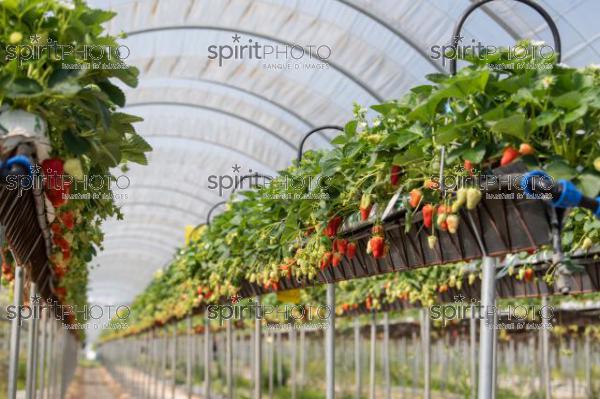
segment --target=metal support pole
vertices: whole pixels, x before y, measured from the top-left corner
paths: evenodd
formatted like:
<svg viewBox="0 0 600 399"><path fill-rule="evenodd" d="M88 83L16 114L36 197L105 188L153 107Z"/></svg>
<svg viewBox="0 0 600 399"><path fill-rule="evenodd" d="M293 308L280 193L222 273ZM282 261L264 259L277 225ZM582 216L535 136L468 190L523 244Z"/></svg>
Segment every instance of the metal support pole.
<svg viewBox="0 0 600 399"><path fill-rule="evenodd" d="M191 399L192 395L192 362L193 352L191 347L192 329L192 318L188 314L187 321L187 329L186 352L186 387L187 391L188 399Z"/></svg>
<svg viewBox="0 0 600 399"><path fill-rule="evenodd" d="M35 371L37 366L35 356L37 341L37 330L39 314L39 308L37 304L39 298L37 295L36 282L30 282L30 306L32 313L29 323L28 340L27 362L26 381L26 399L31 399L33 398L36 385L35 380Z"/></svg>
<svg viewBox="0 0 600 399"><path fill-rule="evenodd" d="M375 399L375 379L376 345L376 314L377 313L373 312L370 327L370 344L369 367L369 399Z"/></svg>
<svg viewBox="0 0 600 399"><path fill-rule="evenodd" d="M362 391L361 365L361 357L360 334L360 325L359 318L355 316L354 321L354 340L355 348L354 346L355 360L355 375L356 395L356 399L360 399Z"/></svg>
<svg viewBox="0 0 600 399"><path fill-rule="evenodd" d="M482 265L483 271L481 297L481 308L483 312L480 325L480 345L479 362L480 370L479 374L478 399L488 399L492 397L493 383L492 377L493 371L493 336L495 327L494 323L495 303L495 279L496 259L492 257L484 256Z"/></svg>
<svg viewBox="0 0 600 399"><path fill-rule="evenodd" d="M204 318L205 326L204 334L205 338L204 343L204 397L207 399L211 399L211 372L210 374L211 367L212 349L212 345L210 329L210 320L208 316L208 310L206 310Z"/></svg>
<svg viewBox="0 0 600 399"><path fill-rule="evenodd" d="M177 361L177 324L175 323L173 327L173 342L171 354L171 359L172 364L171 366L172 370L172 374L171 383L172 381L171 390L171 399L175 399L176 395L176 383Z"/></svg>
<svg viewBox="0 0 600 399"><path fill-rule="evenodd" d="M21 312L17 311L16 317L12 319L11 328L10 349L9 368L8 395L8 399L15 399L17 392L18 367L20 346L21 320ZM20 309L22 305L23 287L23 269L20 265L15 267L14 292L14 298L13 303L16 310Z"/></svg>
<svg viewBox="0 0 600 399"><path fill-rule="evenodd" d="M289 333L290 348L291 352L291 376L290 374L291 382L291 399L297 399L297 338L296 330L293 322Z"/></svg>
<svg viewBox="0 0 600 399"><path fill-rule="evenodd" d="M232 323L230 318L226 320L226 373L227 395L227 399L233 399L233 371L232 373L233 356L232 339L233 341L232 332Z"/></svg>
<svg viewBox="0 0 600 399"><path fill-rule="evenodd" d="M424 373L424 399L431 399L431 351L430 322L429 313L427 308L423 308L421 311L422 326L423 326L422 330L423 334L422 339L422 344L424 360L423 359Z"/></svg>
<svg viewBox="0 0 600 399"><path fill-rule="evenodd" d="M492 381L493 387L492 392L491 399L496 399L497 375L498 352L497 349L498 342L497 341L498 333L496 326L493 330L493 360L492 377ZM494 326L498 325L498 316L497 312L494 312Z"/></svg>
<svg viewBox="0 0 600 399"><path fill-rule="evenodd" d="M162 358L161 377L161 399L166 399L167 372L167 368L168 346L168 329L164 327L163 332Z"/></svg>
<svg viewBox="0 0 600 399"><path fill-rule="evenodd" d="M268 357L268 362L269 366L268 373L269 384L268 388L269 392L269 399L273 399L274 383L274 360L275 340L275 336L272 334L270 334L270 341Z"/></svg>
<svg viewBox="0 0 600 399"><path fill-rule="evenodd" d="M390 364L390 359L389 351L390 353L389 336L389 316L388 312L384 312L384 340L383 344L384 348L383 352L384 368L385 392L385 399L391 399L391 387Z"/></svg>
<svg viewBox="0 0 600 399"><path fill-rule="evenodd" d="M46 356L46 352L48 331L48 327L50 316L48 309L48 313L44 313L42 309L41 316L42 314L42 327L40 339L41 340L41 344L39 360L39 373L38 371L39 381L38 383L39 387L39 398L44 399L45 380L46 366L45 368Z"/></svg>
<svg viewBox="0 0 600 399"><path fill-rule="evenodd" d="M260 317L257 316L255 319L254 338L255 338L254 343L254 379L254 399L261 399L262 395L262 327L262 323ZM257 308L259 308L260 302L260 297L256 296L256 302ZM262 312L261 315L262 318Z"/></svg>
<svg viewBox="0 0 600 399"><path fill-rule="evenodd" d="M542 303L541 313L542 321L542 351L543 349L542 373L544 380L545 399L551 399L552 395L551 390L551 372L549 351L550 337L549 326L545 325L550 323L549 317L548 296L542 296Z"/></svg>
<svg viewBox="0 0 600 399"><path fill-rule="evenodd" d="M305 333L306 333L304 328L303 327L300 331L300 371L299 384L301 388L304 386L305 374L305 355L306 357L305 350L306 345L305 338L306 340Z"/></svg>
<svg viewBox="0 0 600 399"><path fill-rule="evenodd" d="M469 321L470 325L470 373L471 395L471 399L475 399L477 394L477 360L476 337L476 319L475 308L472 304L471 309L471 317Z"/></svg>
<svg viewBox="0 0 600 399"><path fill-rule="evenodd" d="M53 398L54 388L53 384L54 376L56 369L54 361L55 359L55 355L57 322L55 318L51 318L50 324L49 345L49 351L47 364L48 372L48 378L46 395L46 399L50 399Z"/></svg>
<svg viewBox="0 0 600 399"><path fill-rule="evenodd" d="M585 359L585 391L587 396L590 397L592 396L591 359L591 348L590 335L585 333L585 339L584 343L585 347L584 353Z"/></svg>
<svg viewBox="0 0 600 399"><path fill-rule="evenodd" d="M329 312L328 324L326 332L326 399L335 399L335 284L327 284L327 304Z"/></svg>

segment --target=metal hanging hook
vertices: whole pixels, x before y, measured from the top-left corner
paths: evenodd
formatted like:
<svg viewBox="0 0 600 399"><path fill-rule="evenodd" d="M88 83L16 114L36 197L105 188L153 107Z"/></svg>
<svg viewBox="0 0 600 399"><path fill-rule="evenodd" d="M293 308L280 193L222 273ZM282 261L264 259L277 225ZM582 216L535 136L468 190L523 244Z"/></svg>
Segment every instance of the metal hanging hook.
<svg viewBox="0 0 600 399"><path fill-rule="evenodd" d="M513 0L533 8L543 18L550 28L555 46L555 51L557 54L557 63L561 63L561 38L557 27L553 19L543 7L535 2L530 0ZM461 18L455 27L453 32L452 45L456 48L460 40L460 34L464 24L472 12L484 5L495 0L483 0L474 4L466 9ZM455 75L457 71L457 58L453 56L450 60L450 74Z"/></svg>
<svg viewBox="0 0 600 399"><path fill-rule="evenodd" d="M254 177L259 178L268 179L269 181L272 180L272 177L257 173L254 174L242 176L237 185L233 189L231 194L233 195L236 191L242 184L244 180ZM210 226L211 220L211 216L215 209L227 203L227 201L220 201L214 205L208 212L206 220L206 225ZM193 229L195 230L204 224L199 224Z"/></svg>
<svg viewBox="0 0 600 399"><path fill-rule="evenodd" d="M306 133L302 139L299 146L297 158L298 163L302 160L303 154L303 148L306 141L311 135L320 131L330 129L341 131L343 132L344 131L343 127L335 125L323 125L325 126L318 127Z"/></svg>

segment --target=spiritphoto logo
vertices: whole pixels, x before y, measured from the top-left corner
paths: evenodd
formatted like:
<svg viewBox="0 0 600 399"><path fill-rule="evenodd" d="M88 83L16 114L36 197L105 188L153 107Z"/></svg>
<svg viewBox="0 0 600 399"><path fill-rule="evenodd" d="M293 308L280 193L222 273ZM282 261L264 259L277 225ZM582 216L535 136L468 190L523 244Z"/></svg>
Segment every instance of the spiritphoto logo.
<svg viewBox="0 0 600 399"><path fill-rule="evenodd" d="M325 44L264 44L254 38L244 38L240 35L236 33L232 36L232 44L212 45L208 46L208 58L211 60L217 60L219 67L222 67L227 60L255 60L264 61L262 65L264 69L328 69L329 66L326 61L332 56L332 48Z"/></svg>
<svg viewBox="0 0 600 399"><path fill-rule="evenodd" d="M323 322L329 319L332 310L326 305L267 305L252 303L248 304L242 304L236 305L232 304L218 305L209 305L207 308L209 320L237 320L252 319L261 320L269 318L279 318L286 321Z"/></svg>
<svg viewBox="0 0 600 399"><path fill-rule="evenodd" d="M434 60L441 60L441 63L445 68L450 60L461 59L466 57L470 58L474 57L482 61L490 59L490 57L503 51L507 51L508 60L513 62L506 64L502 63L497 64L491 63L487 65L492 69L505 69L509 68L528 69L538 69L551 68L556 52L552 46L540 41L526 41L509 46L484 45L481 41L472 38L471 43L463 43L464 36L459 36L451 44L443 45L433 45L430 49L430 58Z"/></svg>
<svg viewBox="0 0 600 399"><path fill-rule="evenodd" d="M130 49L124 45L113 46L89 44L61 44L51 38L45 38L40 35L30 35L29 44L8 44L5 49L6 53L5 58L6 61L17 60L21 68L27 61L38 60L46 57L53 60L64 61L75 57L84 63L62 63L63 69L123 69L128 67L122 62L130 56ZM109 64L101 61L109 60Z"/></svg>

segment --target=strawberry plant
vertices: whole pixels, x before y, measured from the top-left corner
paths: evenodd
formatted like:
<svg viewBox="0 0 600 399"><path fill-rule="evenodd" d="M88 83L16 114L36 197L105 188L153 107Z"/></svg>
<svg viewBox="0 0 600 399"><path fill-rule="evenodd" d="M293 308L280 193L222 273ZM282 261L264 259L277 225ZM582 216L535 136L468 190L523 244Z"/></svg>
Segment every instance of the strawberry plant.
<svg viewBox="0 0 600 399"><path fill-rule="evenodd" d="M118 111L125 103L125 95L116 84L117 80L131 87L136 87L138 71L119 58L117 38L105 34L103 25L116 15L110 11L91 9L84 2L77 0L69 4L56 0L7 0L0 3L0 104L3 110L10 109L24 110L45 119L48 127L47 135L51 146L51 158L43 161L42 170L46 175L46 195L59 215L51 228L55 245L51 259L58 280L59 291L70 304L83 305L86 301L87 265L100 247L102 240L101 221L113 216L120 217L107 183L90 199L65 199L64 194L80 194L79 198L84 198L91 192L89 186L77 183L85 176L108 176L114 180L110 169L131 162L146 164L146 154L151 148L135 131L133 124L142 119ZM62 184L51 185L53 179L64 175L70 176L75 180Z"/></svg>

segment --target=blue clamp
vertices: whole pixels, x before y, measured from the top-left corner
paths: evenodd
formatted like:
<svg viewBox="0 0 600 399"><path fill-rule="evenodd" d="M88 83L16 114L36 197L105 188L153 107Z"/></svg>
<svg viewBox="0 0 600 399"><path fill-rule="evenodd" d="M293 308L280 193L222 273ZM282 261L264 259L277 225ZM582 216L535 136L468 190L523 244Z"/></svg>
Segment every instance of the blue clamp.
<svg viewBox="0 0 600 399"><path fill-rule="evenodd" d="M595 198L597 199L596 200L598 204L598 205L594 213L596 217L600 218L600 196L599 196Z"/></svg>
<svg viewBox="0 0 600 399"><path fill-rule="evenodd" d="M525 194L526 198L534 198L535 194L532 188L534 187L530 183L532 179L537 178L542 179L546 179L551 182L552 178L548 174L543 171L539 170L535 170L529 172L524 175L520 182L520 186Z"/></svg>
<svg viewBox="0 0 600 399"><path fill-rule="evenodd" d="M556 201L553 197L552 202L554 207L560 208L564 208L577 207L580 203L583 196L582 194L571 181L565 180L563 179L558 182L561 188L561 192L560 196Z"/></svg>
<svg viewBox="0 0 600 399"><path fill-rule="evenodd" d="M27 172L28 176L32 176L32 165L30 160L27 156L23 155L16 155L9 159L2 165L0 165L1 168L11 169L13 165L19 165L23 167Z"/></svg>

